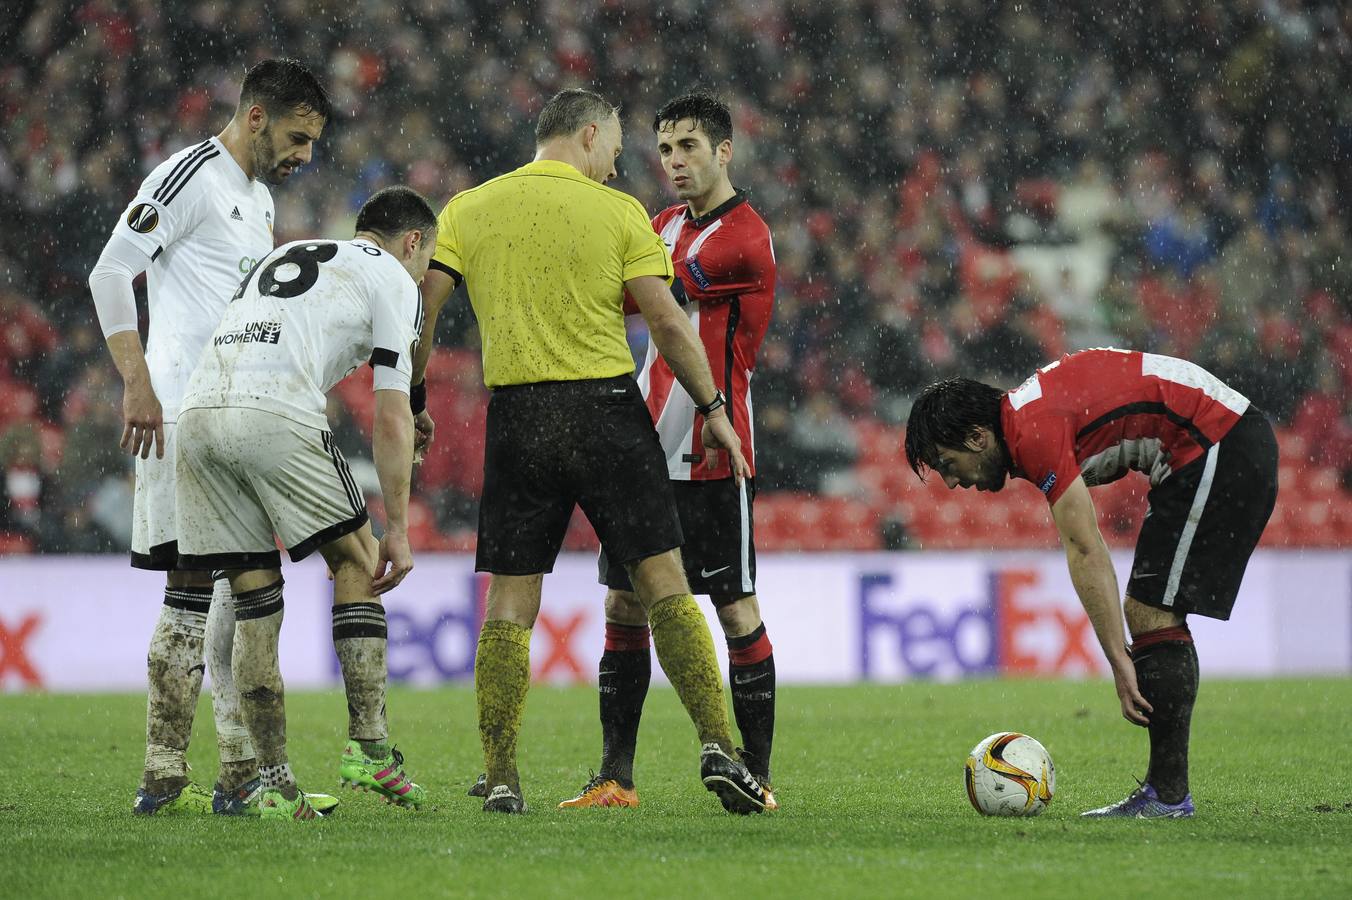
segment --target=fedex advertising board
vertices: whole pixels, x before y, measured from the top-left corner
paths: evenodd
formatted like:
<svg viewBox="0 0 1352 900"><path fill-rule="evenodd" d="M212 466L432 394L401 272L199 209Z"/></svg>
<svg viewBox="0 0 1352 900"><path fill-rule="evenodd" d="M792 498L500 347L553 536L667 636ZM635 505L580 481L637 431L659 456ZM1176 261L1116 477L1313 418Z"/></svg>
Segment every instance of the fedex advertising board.
<svg viewBox="0 0 1352 900"><path fill-rule="evenodd" d="M1002 676L1099 677L1107 668L1059 552L1007 553L767 554L758 561L758 594L776 657L778 677L784 683L892 682ZM146 647L161 605L163 576L131 569L118 557L17 557L0 560L0 690L98 691L144 689ZM1252 560L1231 621L1189 619L1208 677L1352 673L1352 553L1332 552L1261 552ZM422 555L406 583L386 598L391 677L409 684L472 683L474 655L489 579L474 572L471 556ZM535 680L562 683L593 681L604 638L603 590L592 557L567 554L545 580L542 610L532 637L532 667ZM282 670L289 689L320 688L338 684L339 674L330 639L330 587L320 563L309 561L286 568L285 615L281 642ZM702 604L715 637L721 634L711 606ZM1130 556L1114 557L1123 585ZM723 640L714 641L725 666Z"/></svg>

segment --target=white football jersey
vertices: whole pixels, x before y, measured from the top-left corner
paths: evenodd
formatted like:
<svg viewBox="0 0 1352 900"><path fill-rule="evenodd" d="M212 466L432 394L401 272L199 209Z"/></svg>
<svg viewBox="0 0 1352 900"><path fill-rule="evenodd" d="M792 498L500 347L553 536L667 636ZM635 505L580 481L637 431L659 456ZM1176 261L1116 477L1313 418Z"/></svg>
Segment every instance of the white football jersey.
<svg viewBox="0 0 1352 900"><path fill-rule="evenodd" d="M167 423L176 421L183 391L206 342L243 277L273 246L274 205L268 188L259 180L250 180L215 136L199 144L175 153L149 173L113 231L131 242L153 260L147 271L149 323L146 357L151 379Z"/></svg>
<svg viewBox="0 0 1352 900"><path fill-rule="evenodd" d="M284 244L265 257L240 287L211 337L190 380L182 408L242 407L266 410L320 430L327 430L326 393L364 362L373 366L374 388L409 392L413 354L422 325L422 301L416 284L396 258L363 238L349 241L309 240Z"/></svg>

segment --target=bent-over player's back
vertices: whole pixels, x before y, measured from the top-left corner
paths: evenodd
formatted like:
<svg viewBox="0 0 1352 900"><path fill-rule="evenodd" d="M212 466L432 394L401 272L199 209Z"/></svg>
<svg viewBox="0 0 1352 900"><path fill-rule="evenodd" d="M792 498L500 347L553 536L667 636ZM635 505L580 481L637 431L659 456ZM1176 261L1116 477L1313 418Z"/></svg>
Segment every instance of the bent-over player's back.
<svg viewBox="0 0 1352 900"><path fill-rule="evenodd" d="M1003 436L1018 474L1037 484L1053 504L1079 473L1090 486L1107 483L1133 470L1145 472L1155 485L1196 459L1227 434L1249 406L1249 401L1203 368L1185 360L1132 350L1094 349L1073 353L1042 368L1004 398L1002 417Z"/></svg>
<svg viewBox="0 0 1352 900"><path fill-rule="evenodd" d="M421 325L421 303L417 287L402 265L391 255L364 238L347 241L312 240L287 243L262 260L240 288L202 354L183 407L242 407L266 409L315 428L326 429L325 393L361 365L370 362L376 373L375 389L408 390L413 350Z"/></svg>

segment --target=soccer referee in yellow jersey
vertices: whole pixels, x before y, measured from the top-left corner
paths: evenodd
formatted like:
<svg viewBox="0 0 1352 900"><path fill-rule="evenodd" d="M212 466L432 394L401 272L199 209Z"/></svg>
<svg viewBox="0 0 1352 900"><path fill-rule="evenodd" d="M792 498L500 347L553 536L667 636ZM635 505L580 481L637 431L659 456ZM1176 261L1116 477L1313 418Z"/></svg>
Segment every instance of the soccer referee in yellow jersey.
<svg viewBox="0 0 1352 900"><path fill-rule="evenodd" d="M439 216L438 246L422 289L427 317L415 368L413 401L424 446L433 434L422 383L436 315L455 286L464 280L479 324L486 384L492 391L487 423L484 489L480 505L476 569L493 573L475 665L479 725L486 770L484 811L518 813L525 810L516 763L516 741L528 686L530 634L539 609L543 576L551 571L575 504L581 507L602 540L608 559L625 565L648 616L658 658L699 732L701 779L730 812L762 811L766 795L733 750L719 671L708 627L691 594L678 556L682 535L661 445L633 375L634 365L625 337L623 302L627 291L648 321L651 339L700 408L704 448L729 454L738 480L749 471L698 337L668 289L673 273L670 257L638 201L609 187L623 140L616 107L589 90L564 90L547 102L537 123L535 160L452 198Z"/></svg>

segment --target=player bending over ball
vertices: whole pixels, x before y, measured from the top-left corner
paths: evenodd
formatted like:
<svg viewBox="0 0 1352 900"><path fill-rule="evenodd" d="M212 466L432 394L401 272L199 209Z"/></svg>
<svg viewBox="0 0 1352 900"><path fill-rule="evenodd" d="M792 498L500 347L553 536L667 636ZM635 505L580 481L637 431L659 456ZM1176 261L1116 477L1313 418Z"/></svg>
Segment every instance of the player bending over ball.
<svg viewBox="0 0 1352 900"><path fill-rule="evenodd" d="M282 580L274 533L295 562L318 550L334 576L333 637L349 704L349 739L340 759L340 780L402 805L419 806L426 794L403 770L402 755L389 744L386 719L386 619L379 596L397 586L413 567L406 529L414 441L408 386L422 315L418 288L435 244L435 216L425 200L407 188L394 187L377 192L359 211L353 241L292 241L263 258L240 286L190 381L179 423L177 494L182 569L226 571L235 595L236 625L233 670L264 786L259 804L265 817L311 819L316 812L298 788L287 761L284 693L276 650L283 613ZM359 365L371 364L375 394L373 453L387 516L386 533L379 543L373 538L363 498L327 427L325 395Z"/></svg>
<svg viewBox="0 0 1352 900"><path fill-rule="evenodd" d="M1124 718L1149 729L1150 755L1145 781L1124 800L1083 814L1088 817L1183 818L1195 814L1187 776L1190 722L1198 687L1198 659L1186 619L1189 613L1228 620L1249 558L1274 508L1277 490L1277 446L1269 421L1247 399L1195 364L1166 356L1115 349L1097 349L1071 354L1042 368L1011 392L967 379L951 379L928 386L910 413L904 451L911 466L921 476L930 468L949 486L997 492L1010 475L1033 482L1046 496L1067 557L1072 581L1111 667ZM1098 526L1088 487L1115 481L1133 469L1150 477L1149 510L1139 535L1123 607L1133 643L1125 645L1116 576Z"/></svg>

